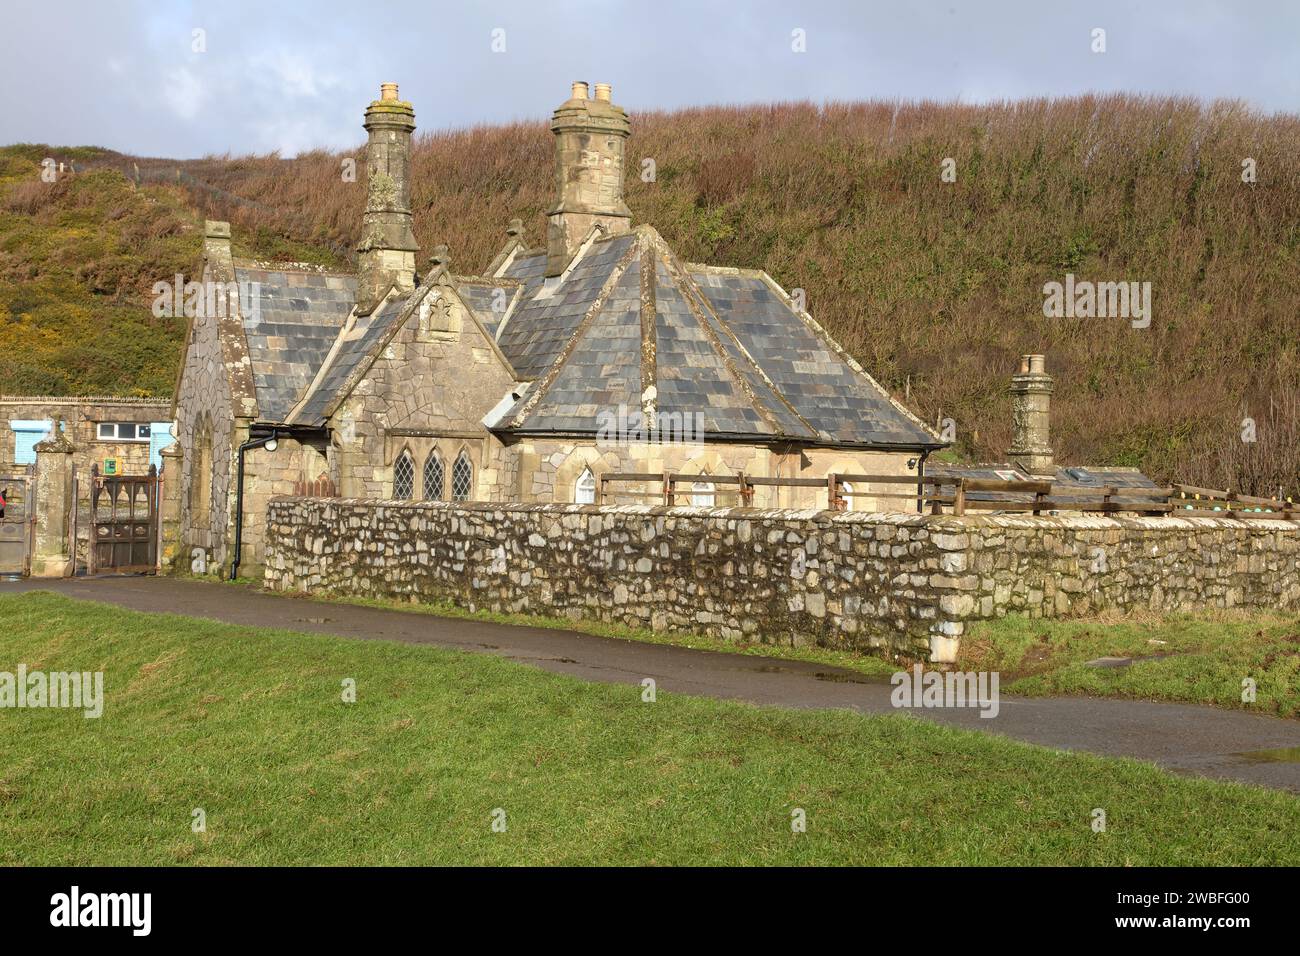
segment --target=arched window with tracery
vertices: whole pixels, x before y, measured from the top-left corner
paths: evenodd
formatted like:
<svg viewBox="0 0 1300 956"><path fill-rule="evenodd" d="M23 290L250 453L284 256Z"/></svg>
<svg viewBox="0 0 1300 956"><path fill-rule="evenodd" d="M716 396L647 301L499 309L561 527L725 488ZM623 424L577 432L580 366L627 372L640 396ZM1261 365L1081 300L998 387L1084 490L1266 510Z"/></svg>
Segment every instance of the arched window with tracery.
<svg viewBox="0 0 1300 956"><path fill-rule="evenodd" d="M445 471L443 459L436 448L427 456L423 469L423 496L425 500L445 500Z"/></svg>
<svg viewBox="0 0 1300 956"><path fill-rule="evenodd" d="M413 459L409 451L404 448L394 463L393 498L406 500L413 498L415 470Z"/></svg>
<svg viewBox="0 0 1300 956"><path fill-rule="evenodd" d="M575 484L574 501L580 504L594 504L596 500L597 482L595 477L590 468L586 468L578 478Z"/></svg>
<svg viewBox="0 0 1300 956"><path fill-rule="evenodd" d="M473 490L473 468L466 451L462 450L455 461L452 470L452 501L469 501Z"/></svg>
<svg viewBox="0 0 1300 956"><path fill-rule="evenodd" d="M715 487L712 482L704 481L696 481L692 485L691 505L699 507L713 507L715 503Z"/></svg>

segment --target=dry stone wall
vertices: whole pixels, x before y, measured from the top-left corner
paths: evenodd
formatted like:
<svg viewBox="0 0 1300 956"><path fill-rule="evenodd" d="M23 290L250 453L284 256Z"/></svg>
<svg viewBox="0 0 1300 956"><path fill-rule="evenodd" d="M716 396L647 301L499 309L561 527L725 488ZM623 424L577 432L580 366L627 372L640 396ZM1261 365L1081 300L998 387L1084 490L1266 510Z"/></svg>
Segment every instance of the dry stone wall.
<svg viewBox="0 0 1300 956"><path fill-rule="evenodd" d="M951 661L968 622L1016 612L1045 617L1079 615L1103 609L1300 608L1300 523L1220 518L1140 518L992 516L957 517L820 511L374 501L370 500L279 498L269 505L265 581L269 588L449 602L472 609L568 616L729 639L832 646Z"/></svg>

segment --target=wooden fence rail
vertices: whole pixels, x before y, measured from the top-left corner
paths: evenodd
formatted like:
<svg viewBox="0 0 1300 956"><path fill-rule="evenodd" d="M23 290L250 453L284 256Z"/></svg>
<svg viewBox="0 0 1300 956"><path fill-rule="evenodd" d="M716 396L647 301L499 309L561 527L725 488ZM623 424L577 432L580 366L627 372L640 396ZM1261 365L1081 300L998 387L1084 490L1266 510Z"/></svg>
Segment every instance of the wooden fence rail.
<svg viewBox="0 0 1300 956"><path fill-rule="evenodd" d="M948 476L911 476L834 473L822 478L664 473L609 473L598 476L597 503L606 503L611 497L656 499L671 507L681 498L703 493L690 487L696 483L709 484L711 499L723 489L737 496L742 507L753 507L755 488L825 488L830 509L845 511L853 497L910 501L917 512L964 514L968 511L1024 513L1065 512L1112 514L1223 516L1300 520L1300 505L1289 498L1285 500L1242 495L1234 492L1178 484L1157 488L1105 486L1085 490L1076 485L1060 485L1048 480L1002 480ZM653 484L657 490L641 491L613 488L618 483ZM881 491L880 485L906 487L905 491ZM1018 497L971 497L993 494Z"/></svg>

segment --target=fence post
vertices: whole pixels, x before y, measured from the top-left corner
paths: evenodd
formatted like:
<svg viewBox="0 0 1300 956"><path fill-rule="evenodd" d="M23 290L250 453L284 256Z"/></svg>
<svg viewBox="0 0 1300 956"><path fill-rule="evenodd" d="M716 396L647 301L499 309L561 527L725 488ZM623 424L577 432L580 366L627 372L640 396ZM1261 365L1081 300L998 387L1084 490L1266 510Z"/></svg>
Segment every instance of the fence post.
<svg viewBox="0 0 1300 956"><path fill-rule="evenodd" d="M838 487L839 483L837 474L832 473L828 475L828 506L829 510L840 510L840 500L838 492Z"/></svg>
<svg viewBox="0 0 1300 956"><path fill-rule="evenodd" d="M966 495L965 479L961 477L958 481L954 489L954 515L960 516L965 514Z"/></svg>
<svg viewBox="0 0 1300 956"><path fill-rule="evenodd" d="M605 490L606 478L604 473L601 473L597 478L597 504L602 506L605 502Z"/></svg>

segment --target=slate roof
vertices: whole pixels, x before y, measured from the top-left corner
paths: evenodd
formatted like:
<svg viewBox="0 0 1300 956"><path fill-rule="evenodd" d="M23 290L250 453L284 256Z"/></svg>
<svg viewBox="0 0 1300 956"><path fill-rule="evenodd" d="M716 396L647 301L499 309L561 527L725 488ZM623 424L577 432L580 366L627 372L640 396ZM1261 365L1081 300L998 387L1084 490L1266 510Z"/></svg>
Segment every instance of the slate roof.
<svg viewBox="0 0 1300 956"><path fill-rule="evenodd" d="M340 334L338 346L331 361L322 371L300 408L296 409L292 417L295 423L318 425L323 423L329 404L338 396L348 379L360 364L377 349L385 334L402 309L404 302L400 297L391 297L367 316L357 316L351 327L345 327Z"/></svg>
<svg viewBox="0 0 1300 956"><path fill-rule="evenodd" d="M1053 478L1052 500L1065 502L1096 501L1099 487L1114 486L1121 490L1119 498L1127 502L1142 502L1163 503L1166 499L1158 493L1160 486L1136 468L1097 466L1058 467ZM927 476L944 477L960 477L999 480L1008 472L1016 476L1014 480L1030 480L1030 476L1014 464L1004 463L960 464L929 462L925 470ZM1032 495L1007 492L967 492L967 500L1022 502L1032 500Z"/></svg>
<svg viewBox="0 0 1300 956"><path fill-rule="evenodd" d="M593 434L600 430L602 415L648 408L686 426L701 423L706 440L795 441L811 445L913 449L942 447L944 443L878 385L762 272L682 264L652 227L610 237L593 235L560 277L545 279L545 250L521 250L493 277L449 277L457 293L483 325L521 381L534 383L497 419L499 432ZM257 282L260 320L244 319L262 421L320 426L390 337L410 300L393 297L368 316L353 316L355 277L245 263L236 267L240 282Z"/></svg>
<svg viewBox="0 0 1300 956"><path fill-rule="evenodd" d="M355 297L355 277L337 274L285 268L271 269L237 261L234 271L241 290L241 314L252 367L260 420L275 423L283 422L328 354L352 308Z"/></svg>
<svg viewBox="0 0 1300 956"><path fill-rule="evenodd" d="M489 333L495 338L502 320L505 316L518 285L516 282L508 282L472 279L458 281L455 286L457 292L466 306L474 311Z"/></svg>
<svg viewBox="0 0 1300 956"><path fill-rule="evenodd" d="M600 430L599 414L642 409L649 395L657 414L692 423L701 414L705 438L744 440L795 440L811 444L901 448L938 448L944 443L882 389L809 318L798 313L780 290L762 273L681 264L652 228L642 226L633 232L592 242L574 261L563 279L543 279L545 253L520 255L501 274L524 282L522 298L499 332L498 344L521 378L536 383L502 419L501 431L587 433ZM653 282L641 280L645 262L655 270Z"/></svg>

